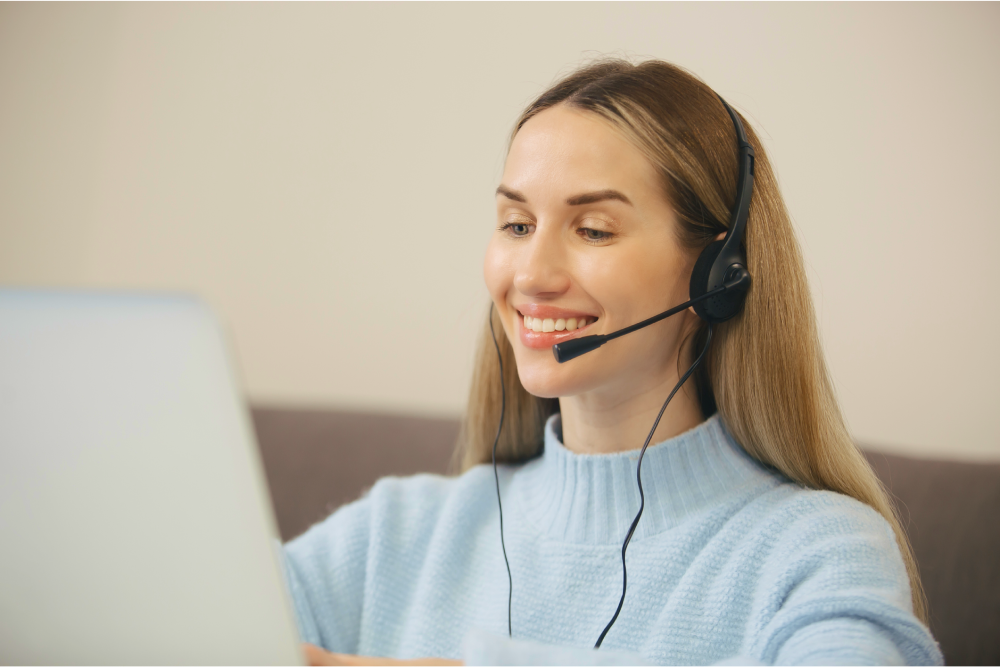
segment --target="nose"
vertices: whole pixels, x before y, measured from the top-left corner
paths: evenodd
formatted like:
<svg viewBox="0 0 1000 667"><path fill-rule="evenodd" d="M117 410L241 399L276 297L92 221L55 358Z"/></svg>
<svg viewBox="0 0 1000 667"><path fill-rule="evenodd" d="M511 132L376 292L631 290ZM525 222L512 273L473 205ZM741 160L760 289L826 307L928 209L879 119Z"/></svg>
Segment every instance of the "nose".
<svg viewBox="0 0 1000 667"><path fill-rule="evenodd" d="M526 245L525 252L518 263L514 279L514 286L520 293L531 297L546 298L557 297L568 291L571 281L566 265L566 253L558 233L554 229L536 230Z"/></svg>

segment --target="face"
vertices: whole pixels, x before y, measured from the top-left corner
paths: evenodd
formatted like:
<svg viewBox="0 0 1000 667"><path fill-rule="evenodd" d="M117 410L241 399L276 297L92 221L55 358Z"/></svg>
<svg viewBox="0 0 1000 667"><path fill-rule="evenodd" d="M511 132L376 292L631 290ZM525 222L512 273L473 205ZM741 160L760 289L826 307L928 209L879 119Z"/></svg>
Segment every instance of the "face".
<svg viewBox="0 0 1000 667"><path fill-rule="evenodd" d="M539 113L523 126L512 143L497 196L497 225L486 254L484 269L486 283L515 353L519 377L529 393L543 397L594 396L617 402L677 377L678 351L682 340L697 327L697 317L689 310L607 344L596 350L560 365L554 358L551 345L568 339L593 334L606 334L648 318L686 300L694 257L677 243L677 221L661 189L658 175L647 159L615 129L596 115L559 105Z"/></svg>

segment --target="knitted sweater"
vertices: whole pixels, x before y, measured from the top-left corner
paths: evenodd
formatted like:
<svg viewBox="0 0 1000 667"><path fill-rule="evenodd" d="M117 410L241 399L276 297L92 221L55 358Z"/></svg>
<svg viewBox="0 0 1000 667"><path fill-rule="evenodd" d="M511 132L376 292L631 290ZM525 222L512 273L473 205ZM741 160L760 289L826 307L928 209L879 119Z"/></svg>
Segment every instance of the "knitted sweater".
<svg viewBox="0 0 1000 667"><path fill-rule="evenodd" d="M838 493L805 489L750 458L732 438L718 414L683 434L647 449L642 470L646 507L627 552L628 588L622 612L598 651L591 648L616 609L622 590L621 547L640 502L635 477L638 450L602 455L578 455L563 447L558 414L546 424L543 454L523 464L499 466L506 547L513 579L512 639L508 638L508 579L501 548L494 474L491 465L478 465L457 478L432 475L381 479L362 499L345 506L285 546L285 570L303 640L336 652L401 658L428 657L463 658L467 664L708 664L723 661L774 664L942 664L942 655L927 629L913 616L907 575L890 525L870 507Z"/></svg>

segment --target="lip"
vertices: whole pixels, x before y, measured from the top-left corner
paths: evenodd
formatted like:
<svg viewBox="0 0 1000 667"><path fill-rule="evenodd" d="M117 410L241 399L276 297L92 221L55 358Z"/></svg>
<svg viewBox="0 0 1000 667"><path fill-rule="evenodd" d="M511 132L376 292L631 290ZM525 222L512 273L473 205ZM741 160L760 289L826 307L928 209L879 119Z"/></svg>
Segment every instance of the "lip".
<svg viewBox="0 0 1000 667"><path fill-rule="evenodd" d="M588 312L571 310L552 306L529 303L518 306L515 306L515 310L523 316L527 315L534 318L543 318L560 319L579 318L584 317L588 319L598 319L596 315Z"/></svg>
<svg viewBox="0 0 1000 667"><path fill-rule="evenodd" d="M590 334L590 329L598 319L590 313L537 304L527 304L516 307L515 311L521 315L517 319L517 328L520 341L526 347L533 349L547 349L554 345L567 340ZM576 329L571 332L535 332L524 327L524 315L536 318L567 319L584 317L592 321L584 327Z"/></svg>

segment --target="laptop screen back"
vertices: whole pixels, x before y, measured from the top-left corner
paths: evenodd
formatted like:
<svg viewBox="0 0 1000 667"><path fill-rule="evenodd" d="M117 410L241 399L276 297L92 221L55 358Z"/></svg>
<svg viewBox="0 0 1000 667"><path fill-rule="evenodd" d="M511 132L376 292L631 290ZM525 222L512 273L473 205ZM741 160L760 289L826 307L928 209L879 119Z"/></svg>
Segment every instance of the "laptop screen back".
<svg viewBox="0 0 1000 667"><path fill-rule="evenodd" d="M290 602L283 585L277 548L278 533L253 433L218 325L208 309L192 297L0 289L0 663L198 663L302 663Z"/></svg>

